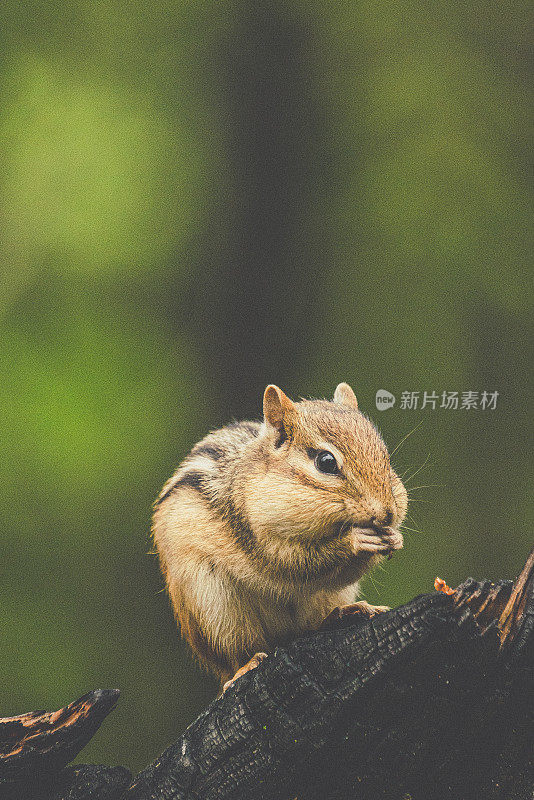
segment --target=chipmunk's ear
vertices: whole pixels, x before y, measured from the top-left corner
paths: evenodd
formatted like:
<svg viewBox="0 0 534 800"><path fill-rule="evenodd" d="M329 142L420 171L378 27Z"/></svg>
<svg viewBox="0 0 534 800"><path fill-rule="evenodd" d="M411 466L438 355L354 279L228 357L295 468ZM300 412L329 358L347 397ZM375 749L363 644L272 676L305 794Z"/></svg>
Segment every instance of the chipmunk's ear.
<svg viewBox="0 0 534 800"><path fill-rule="evenodd" d="M263 400L263 408L265 421L267 425L275 429L278 435L277 442L277 446L280 446L286 439L290 437L296 413L296 409L295 405L284 393L280 388L275 385L269 385L265 390Z"/></svg>
<svg viewBox="0 0 534 800"><path fill-rule="evenodd" d="M337 387L334 394L334 402L338 404L350 407L354 409L358 409L358 401L352 388L346 383L340 383Z"/></svg>

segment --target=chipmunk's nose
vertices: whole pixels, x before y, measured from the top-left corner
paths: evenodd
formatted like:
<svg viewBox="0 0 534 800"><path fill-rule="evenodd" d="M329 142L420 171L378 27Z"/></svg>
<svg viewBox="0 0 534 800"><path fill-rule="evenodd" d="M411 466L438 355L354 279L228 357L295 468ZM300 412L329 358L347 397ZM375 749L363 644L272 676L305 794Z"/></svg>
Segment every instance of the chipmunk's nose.
<svg viewBox="0 0 534 800"><path fill-rule="evenodd" d="M394 513L390 510L386 510L380 517L374 516L370 519L373 527L382 528L388 527L392 523L394 518Z"/></svg>

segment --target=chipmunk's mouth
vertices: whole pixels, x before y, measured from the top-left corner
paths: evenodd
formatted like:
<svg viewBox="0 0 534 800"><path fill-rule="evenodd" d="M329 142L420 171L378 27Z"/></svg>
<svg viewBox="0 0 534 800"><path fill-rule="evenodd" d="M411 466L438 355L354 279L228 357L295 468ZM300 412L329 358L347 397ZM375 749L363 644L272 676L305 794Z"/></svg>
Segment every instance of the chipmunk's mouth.
<svg viewBox="0 0 534 800"><path fill-rule="evenodd" d="M341 538L351 531L358 533L360 532L369 535L381 536L387 539L393 536L395 537L401 535L401 533L398 527L390 526L384 526L362 525L352 520L346 520L348 521L338 523L336 530L336 536Z"/></svg>
<svg viewBox="0 0 534 800"><path fill-rule="evenodd" d="M363 533L369 535L379 535L388 536L394 530L390 528L385 529L383 528L377 528L367 525L361 525L352 520L351 520L337 524L336 537L342 538L350 532Z"/></svg>

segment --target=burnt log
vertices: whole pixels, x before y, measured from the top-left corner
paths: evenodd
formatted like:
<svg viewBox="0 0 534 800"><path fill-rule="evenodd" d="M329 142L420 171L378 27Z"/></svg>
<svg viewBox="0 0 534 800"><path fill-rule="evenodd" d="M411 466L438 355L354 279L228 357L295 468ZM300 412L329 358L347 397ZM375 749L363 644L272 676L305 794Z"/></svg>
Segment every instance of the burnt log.
<svg viewBox="0 0 534 800"><path fill-rule="evenodd" d="M534 550L516 583L467 580L454 592L422 595L403 606L369 619L358 615L340 617L333 627L301 638L269 655L256 669L244 675L185 731L182 737L131 782L126 771L113 774L115 783L107 793L94 794L97 779L103 787L113 771L105 767L68 767L58 758L55 779L51 759L35 760L36 738L28 755L34 786L39 764L47 765L38 800L78 800L95 797L126 800L289 800L297 796L302 800L431 800L435 798L454 800L531 800L534 796ZM11 741L11 769L1 770L7 755L0 759L1 786L19 794L27 783L24 765L25 742ZM39 735L53 735L49 727Z"/></svg>
<svg viewBox="0 0 534 800"><path fill-rule="evenodd" d="M83 800L91 798L106 800L116 800L132 780L130 772L122 767L113 768L93 766L67 767L94 735L107 715L113 710L120 694L118 690L96 690L86 694L66 707L54 712L36 711L9 718L0 718L0 798L7 800Z"/></svg>

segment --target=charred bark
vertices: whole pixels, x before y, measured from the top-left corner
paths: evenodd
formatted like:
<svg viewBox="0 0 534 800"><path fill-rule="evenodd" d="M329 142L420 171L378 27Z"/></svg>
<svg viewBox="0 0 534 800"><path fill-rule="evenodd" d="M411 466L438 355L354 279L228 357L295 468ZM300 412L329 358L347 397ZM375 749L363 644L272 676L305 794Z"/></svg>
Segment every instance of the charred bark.
<svg viewBox="0 0 534 800"><path fill-rule="evenodd" d="M368 619L358 616L342 617L335 628L316 632L274 652L207 708L182 737L134 779L123 768L65 766L95 730L116 700L94 692L54 715L33 715L0 721L0 796L79 800L96 797L109 800L245 799L285 800L297 796L303 800L414 800L486 798L492 800L533 800L534 785L534 550L517 583L466 580L454 593L425 594L394 610Z"/></svg>

